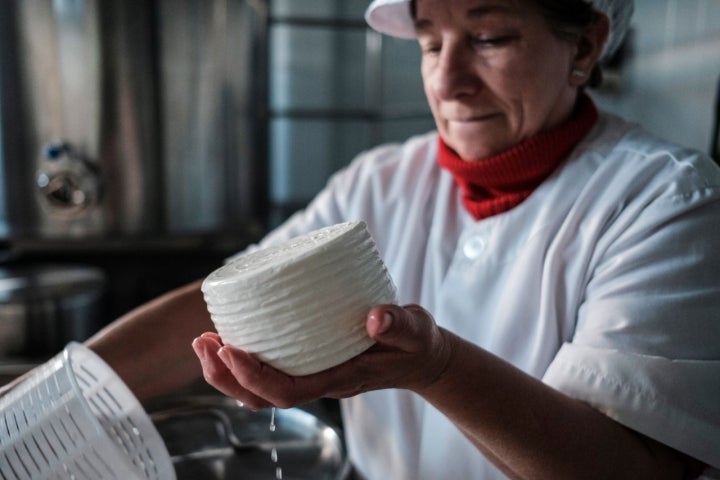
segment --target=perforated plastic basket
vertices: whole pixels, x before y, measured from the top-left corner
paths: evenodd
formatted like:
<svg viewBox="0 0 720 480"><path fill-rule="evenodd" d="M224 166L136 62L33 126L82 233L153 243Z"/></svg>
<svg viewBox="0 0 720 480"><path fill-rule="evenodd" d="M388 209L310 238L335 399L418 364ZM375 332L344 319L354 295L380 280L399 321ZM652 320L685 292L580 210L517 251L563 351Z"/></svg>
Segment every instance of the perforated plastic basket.
<svg viewBox="0 0 720 480"><path fill-rule="evenodd" d="M175 480L175 472L166 448L155 427L141 405L124 383L104 361L88 348L72 342L59 354L35 370L31 376L0 399L0 478L25 480L52 479L123 479Z"/></svg>

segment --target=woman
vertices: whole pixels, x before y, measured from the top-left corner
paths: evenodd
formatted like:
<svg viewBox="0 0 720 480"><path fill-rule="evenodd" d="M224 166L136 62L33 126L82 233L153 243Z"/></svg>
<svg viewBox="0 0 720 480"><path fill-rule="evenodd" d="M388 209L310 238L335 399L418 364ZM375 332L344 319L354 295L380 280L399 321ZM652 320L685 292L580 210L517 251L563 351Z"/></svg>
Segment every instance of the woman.
<svg viewBox="0 0 720 480"><path fill-rule="evenodd" d="M705 466L720 467L720 347L719 230L714 226L720 211L720 172L705 156L654 139L643 130L597 110L583 88L595 77L600 56L612 54L627 27L629 2L597 2L597 10L579 0L375 0L366 14L371 27L392 35L417 38L422 51L422 78L438 131L367 152L334 177L314 201L264 240L265 246L325 225L356 219L366 220L399 290L401 306L379 305L368 314L367 329L378 345L335 369L294 379L223 343L215 333L204 333L192 342L206 380L219 390L252 408L287 407L322 397L341 398L350 456L362 476L369 479L544 478L695 478ZM166 391L201 373L185 345L200 332L213 330L195 283L129 314L90 342L142 397ZM139 371L136 365L156 365Z"/></svg>

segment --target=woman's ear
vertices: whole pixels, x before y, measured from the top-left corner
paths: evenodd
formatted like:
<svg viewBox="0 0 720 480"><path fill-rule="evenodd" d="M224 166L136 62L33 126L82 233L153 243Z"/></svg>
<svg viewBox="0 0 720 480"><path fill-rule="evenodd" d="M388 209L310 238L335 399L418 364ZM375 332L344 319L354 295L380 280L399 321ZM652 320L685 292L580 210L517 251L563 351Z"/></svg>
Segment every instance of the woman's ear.
<svg viewBox="0 0 720 480"><path fill-rule="evenodd" d="M582 34L577 41L577 49L570 68L570 81L573 86L579 87L587 83L594 68L599 60L608 37L609 33L609 20L606 15L598 12L595 20Z"/></svg>

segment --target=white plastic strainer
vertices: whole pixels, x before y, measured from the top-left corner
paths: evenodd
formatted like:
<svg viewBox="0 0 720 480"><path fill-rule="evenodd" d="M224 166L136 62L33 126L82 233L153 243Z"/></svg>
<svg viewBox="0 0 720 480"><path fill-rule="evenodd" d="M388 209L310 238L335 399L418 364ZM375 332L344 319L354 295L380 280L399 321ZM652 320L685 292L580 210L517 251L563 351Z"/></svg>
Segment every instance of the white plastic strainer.
<svg viewBox="0 0 720 480"><path fill-rule="evenodd" d="M102 359L89 349L78 343L72 342L60 353L34 371L32 375L0 399L0 478L24 480L51 479L119 479L175 480L175 472L163 440L139 402L124 383Z"/></svg>

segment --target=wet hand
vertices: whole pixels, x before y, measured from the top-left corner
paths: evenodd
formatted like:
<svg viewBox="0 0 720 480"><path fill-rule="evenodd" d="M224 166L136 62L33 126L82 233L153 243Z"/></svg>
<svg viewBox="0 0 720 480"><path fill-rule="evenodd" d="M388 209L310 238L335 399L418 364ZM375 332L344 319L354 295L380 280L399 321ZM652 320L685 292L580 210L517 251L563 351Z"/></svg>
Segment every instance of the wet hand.
<svg viewBox="0 0 720 480"><path fill-rule="evenodd" d="M260 361L250 354L234 347L225 345L216 333L206 333L194 340L193 347L202 365L205 380L221 392L241 402L250 408L257 409L273 406L287 408L321 398L347 398L367 391L388 388L400 388L412 390L420 390L430 385L438 379L446 369L450 359L452 335L437 326L428 312L416 305L402 307L391 305L376 306L369 312L366 322L367 332L377 343L365 352L342 364L318 373L299 377L290 376Z"/></svg>

